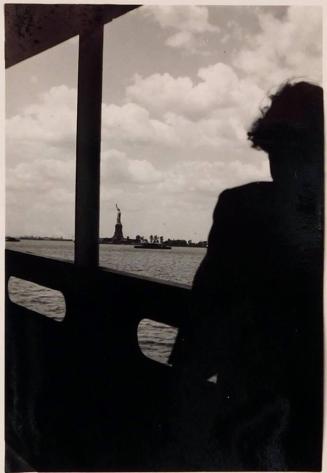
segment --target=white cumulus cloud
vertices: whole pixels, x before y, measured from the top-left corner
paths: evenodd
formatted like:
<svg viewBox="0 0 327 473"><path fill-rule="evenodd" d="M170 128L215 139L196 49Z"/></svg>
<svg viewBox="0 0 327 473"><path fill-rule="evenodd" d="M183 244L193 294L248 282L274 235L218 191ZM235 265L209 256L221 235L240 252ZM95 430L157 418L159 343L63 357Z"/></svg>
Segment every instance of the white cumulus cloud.
<svg viewBox="0 0 327 473"><path fill-rule="evenodd" d="M139 142L151 144L161 143L168 146L176 144L178 140L172 128L168 125L157 119L151 118L149 111L145 108L135 103L127 103L121 106L111 104L109 105L103 104L102 117L103 140L110 140L111 138L118 141L133 142Z"/></svg>
<svg viewBox="0 0 327 473"><path fill-rule="evenodd" d="M261 31L256 35L249 37L247 46L236 54L233 63L234 67L267 89L277 85L286 80L300 77L317 81L321 81L322 67L321 55L322 41L322 12L320 6L289 6L285 17L279 19L270 13L266 13L259 9L257 11L257 16Z"/></svg>
<svg viewBox="0 0 327 473"><path fill-rule="evenodd" d="M102 153L101 168L101 176L103 185L119 186L120 184L125 183L140 185L152 184L162 180L162 173L156 169L152 163L144 159L128 159L125 153L119 151L114 149L110 149Z"/></svg>
<svg viewBox="0 0 327 473"><path fill-rule="evenodd" d="M208 8L204 6L197 6L193 5L183 6L159 6L148 6L143 9L145 15L154 19L159 24L162 29L167 30L170 34L167 38L165 44L173 48L182 48L186 50L190 53L199 53L203 52L202 43L198 40L202 35L210 33L218 33L220 30L218 26L212 25L209 21L209 15Z"/></svg>
<svg viewBox="0 0 327 473"><path fill-rule="evenodd" d="M241 114L252 115L257 110L265 94L261 88L246 78L240 79L232 67L220 62L198 70L197 75L199 79L195 82L189 77L173 77L170 73L154 74L144 78L139 75L135 75L132 84L127 87L126 92L127 99L136 103L155 114L161 115L167 112L188 116L196 120L200 115L206 116L219 108L225 108L237 107Z"/></svg>
<svg viewBox="0 0 327 473"><path fill-rule="evenodd" d="M6 126L6 136L7 140L24 141L30 142L32 141L47 142L47 144L64 145L72 140L76 133L76 121L77 93L76 89L71 89L64 85L53 87L47 92L39 94L38 101L24 108L20 114L7 119Z"/></svg>

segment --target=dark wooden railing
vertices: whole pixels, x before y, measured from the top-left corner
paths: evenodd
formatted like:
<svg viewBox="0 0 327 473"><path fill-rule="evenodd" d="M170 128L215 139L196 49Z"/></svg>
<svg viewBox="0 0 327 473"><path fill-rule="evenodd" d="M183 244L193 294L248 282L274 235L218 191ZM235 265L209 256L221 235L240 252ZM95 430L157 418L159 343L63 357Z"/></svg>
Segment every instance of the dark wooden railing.
<svg viewBox="0 0 327 473"><path fill-rule="evenodd" d="M143 355L138 345L137 328L143 317L179 327L187 315L189 289L185 286L150 279L103 268L88 270L70 262L6 250L6 441L17 457L21 457L36 471L147 470L158 466L158 450L162 444L162 425L171 412L174 395L173 369L150 360ZM8 281L11 276L36 283L61 292L65 297L66 317L59 323L14 303L9 299ZM7 470L15 471L13 461Z"/></svg>

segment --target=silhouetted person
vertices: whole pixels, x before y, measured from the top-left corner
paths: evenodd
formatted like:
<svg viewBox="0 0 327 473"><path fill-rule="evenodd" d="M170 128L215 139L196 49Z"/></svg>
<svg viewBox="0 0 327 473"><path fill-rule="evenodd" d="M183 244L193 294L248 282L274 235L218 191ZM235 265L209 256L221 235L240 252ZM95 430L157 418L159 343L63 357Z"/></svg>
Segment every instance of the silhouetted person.
<svg viewBox="0 0 327 473"><path fill-rule="evenodd" d="M254 124L248 134L253 146L268 153L273 182L257 182L224 191L220 196L214 212L207 253L195 276L193 285L190 324L181 330L172 356L173 361L190 385L198 379L204 380L217 373L217 412L210 439L211 456L220 450L224 456L222 468L258 470L319 470L321 458L322 424L322 335L323 217L323 93L320 87L304 82L284 85L271 99L271 105ZM196 432L196 419L193 426Z"/></svg>

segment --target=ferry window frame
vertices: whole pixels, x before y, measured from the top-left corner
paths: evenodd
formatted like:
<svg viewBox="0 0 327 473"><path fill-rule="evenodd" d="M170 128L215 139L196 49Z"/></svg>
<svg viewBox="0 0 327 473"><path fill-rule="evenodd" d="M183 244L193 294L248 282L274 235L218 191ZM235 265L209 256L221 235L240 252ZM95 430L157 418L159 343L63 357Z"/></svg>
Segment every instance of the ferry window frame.
<svg viewBox="0 0 327 473"><path fill-rule="evenodd" d="M5 68L10 67L77 35L79 36L77 103L76 151L75 198L75 236L74 261L75 265L92 269L99 267L99 223L100 201L100 156L103 56L103 35L104 25L134 9L138 8L142 5L100 5L58 4L6 4L4 8L5 20Z"/></svg>

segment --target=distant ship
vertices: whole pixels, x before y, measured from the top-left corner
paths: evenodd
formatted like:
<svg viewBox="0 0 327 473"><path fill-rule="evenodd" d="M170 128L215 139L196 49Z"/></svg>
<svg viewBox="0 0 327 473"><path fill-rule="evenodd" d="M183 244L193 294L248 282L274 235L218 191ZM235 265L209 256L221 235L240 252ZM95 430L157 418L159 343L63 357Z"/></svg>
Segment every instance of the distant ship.
<svg viewBox="0 0 327 473"><path fill-rule="evenodd" d="M8 242L19 242L20 240L20 239L16 237L6 236L5 240Z"/></svg>
<svg viewBox="0 0 327 473"><path fill-rule="evenodd" d="M163 243L155 242L144 242L134 246L134 248L147 249L171 249L171 246L169 246Z"/></svg>

